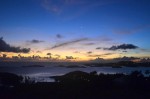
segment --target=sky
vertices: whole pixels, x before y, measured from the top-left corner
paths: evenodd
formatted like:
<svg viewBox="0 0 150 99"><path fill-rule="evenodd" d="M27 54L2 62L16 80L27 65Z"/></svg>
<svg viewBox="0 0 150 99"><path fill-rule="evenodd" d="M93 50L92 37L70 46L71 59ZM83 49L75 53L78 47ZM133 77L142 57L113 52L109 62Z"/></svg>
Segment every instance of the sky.
<svg viewBox="0 0 150 99"><path fill-rule="evenodd" d="M60 60L74 60L78 61L94 59L98 57L108 59L126 56L129 57L137 57L144 58L150 57L150 38L150 0L0 0L0 47L0 57L5 57L7 54L7 57L47 57L51 59Z"/></svg>

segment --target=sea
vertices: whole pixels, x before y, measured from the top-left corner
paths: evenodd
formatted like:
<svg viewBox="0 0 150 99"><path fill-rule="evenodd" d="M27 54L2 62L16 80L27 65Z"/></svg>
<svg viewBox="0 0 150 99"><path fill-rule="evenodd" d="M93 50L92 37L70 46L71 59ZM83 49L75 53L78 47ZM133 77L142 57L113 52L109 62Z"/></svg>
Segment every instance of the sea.
<svg viewBox="0 0 150 99"><path fill-rule="evenodd" d="M29 77L33 80L37 82L54 82L54 79L51 78L51 76L60 76L73 71L82 71L90 73L90 72L95 71L99 74L101 73L108 74L114 74L118 73L129 74L134 71L141 71L145 76L149 76L150 76L149 74L146 75L145 72L146 70L150 71L150 67L131 67L123 66L120 68L113 68L110 66L105 66L101 67L97 66L85 66L84 63L75 63L59 62L60 63L52 62L0 62L0 72L5 72L12 73L23 76L24 77Z"/></svg>

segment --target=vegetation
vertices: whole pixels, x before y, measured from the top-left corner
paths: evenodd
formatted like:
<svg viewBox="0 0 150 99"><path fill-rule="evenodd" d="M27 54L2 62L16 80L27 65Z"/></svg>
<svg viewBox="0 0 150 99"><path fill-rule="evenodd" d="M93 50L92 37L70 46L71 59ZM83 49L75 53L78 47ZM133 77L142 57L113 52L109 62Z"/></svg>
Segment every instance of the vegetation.
<svg viewBox="0 0 150 99"><path fill-rule="evenodd" d="M135 71L130 74L131 75L119 74L99 74L95 71L88 73L80 71L75 71L66 74L62 76L54 76L51 78L55 79L55 82L35 82L33 81L28 77L23 78L23 77L15 75L16 74L6 73L0 73L0 95L1 99L149 99L150 95L150 77L144 77L142 73L139 71Z"/></svg>

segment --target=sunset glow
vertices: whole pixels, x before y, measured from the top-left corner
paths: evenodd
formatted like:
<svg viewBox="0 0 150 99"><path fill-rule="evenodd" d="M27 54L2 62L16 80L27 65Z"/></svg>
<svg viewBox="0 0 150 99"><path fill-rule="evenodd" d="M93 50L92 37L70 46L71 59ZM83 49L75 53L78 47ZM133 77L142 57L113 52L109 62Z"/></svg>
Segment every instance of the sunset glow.
<svg viewBox="0 0 150 99"><path fill-rule="evenodd" d="M140 1L142 0L106 0L108 1L100 0L101 1L93 0L28 0L24 1L18 0L1 0L0 3L0 33L1 41L0 58L9 58L8 61L12 58L17 58L21 59L21 57L36 59L37 58L41 60L48 58L52 61L86 61L95 59L98 57L105 59L121 58L125 56L127 57L148 58L150 55L149 36L150 38L150 19L149 21L150 14L149 10L150 8L150 4L148 0Z"/></svg>

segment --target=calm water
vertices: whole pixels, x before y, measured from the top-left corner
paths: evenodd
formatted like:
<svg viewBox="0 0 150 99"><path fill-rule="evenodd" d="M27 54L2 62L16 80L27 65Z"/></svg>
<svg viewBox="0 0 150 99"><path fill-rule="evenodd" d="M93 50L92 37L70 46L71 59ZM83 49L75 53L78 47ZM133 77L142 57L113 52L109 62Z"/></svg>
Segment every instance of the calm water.
<svg viewBox="0 0 150 99"><path fill-rule="evenodd" d="M104 67L90 67L82 68L76 67L78 68L72 68L62 67L59 65L62 65L61 63L6 63L8 64L4 63L0 63L0 72L8 72L24 76L28 76L33 79L39 82L41 82L45 81L50 82L54 80L49 78L51 76L62 75L72 71L76 71L78 70L88 72L97 71L99 73L111 74L118 73L123 73L127 74L131 73L131 72L136 70L141 71L144 73L146 70L150 70L150 67L124 67L120 68ZM38 65L37 64L45 67L33 67L31 66L33 65ZM64 63L63 62L63 67L64 65L68 65L68 63ZM27 67L30 66L32 67Z"/></svg>

